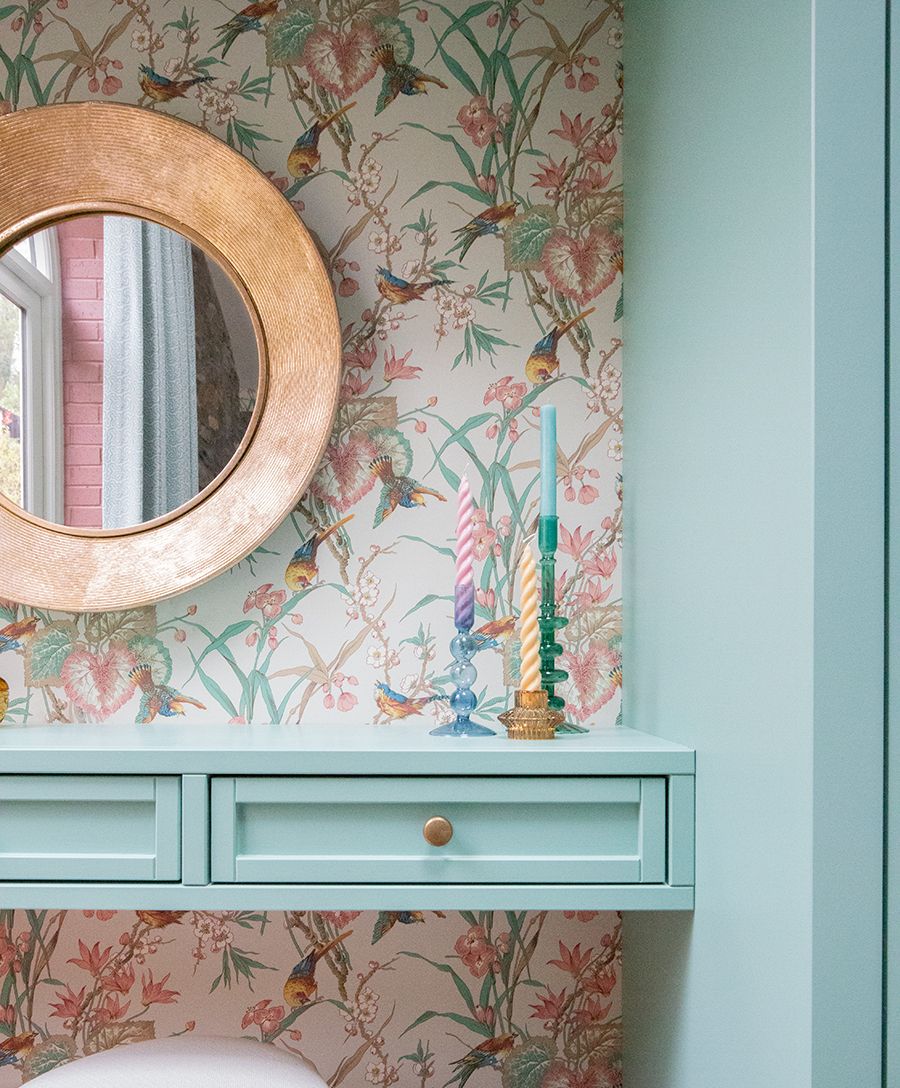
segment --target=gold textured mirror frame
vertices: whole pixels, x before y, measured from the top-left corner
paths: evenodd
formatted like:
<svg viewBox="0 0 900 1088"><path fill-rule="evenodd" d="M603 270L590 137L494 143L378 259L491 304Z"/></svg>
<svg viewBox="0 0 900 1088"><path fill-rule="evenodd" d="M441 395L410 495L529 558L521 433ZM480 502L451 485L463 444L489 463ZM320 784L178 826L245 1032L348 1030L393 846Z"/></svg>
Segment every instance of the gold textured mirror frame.
<svg viewBox="0 0 900 1088"><path fill-rule="evenodd" d="M0 118L0 253L29 233L73 216L106 212L142 216L182 233L225 266L246 300L256 327L261 366L256 412L240 449L220 477L190 503L157 520L126 530L99 532L43 523L0 494L0 597L38 607L80 612L124 609L174 596L217 576L244 558L277 528L306 489L325 449L337 405L341 366L340 328L331 284L312 239L287 201L252 164L219 140L185 122L134 107L104 103L76 103L27 109Z"/></svg>

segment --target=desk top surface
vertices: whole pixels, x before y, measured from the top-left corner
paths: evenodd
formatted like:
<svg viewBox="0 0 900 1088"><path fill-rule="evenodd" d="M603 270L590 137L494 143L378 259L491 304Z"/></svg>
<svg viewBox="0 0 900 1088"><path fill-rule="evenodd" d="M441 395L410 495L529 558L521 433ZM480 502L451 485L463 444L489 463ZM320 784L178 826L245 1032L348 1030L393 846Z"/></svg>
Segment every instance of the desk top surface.
<svg viewBox="0 0 900 1088"><path fill-rule="evenodd" d="M86 725L0 727L0 773L342 775L617 775L693 774L694 751L651 734L624 728L593 729L587 734L562 736L552 741L510 741L505 735L483 738L440 738L428 736L429 723L376 725L313 725L202 725L155 723L146 726Z"/></svg>

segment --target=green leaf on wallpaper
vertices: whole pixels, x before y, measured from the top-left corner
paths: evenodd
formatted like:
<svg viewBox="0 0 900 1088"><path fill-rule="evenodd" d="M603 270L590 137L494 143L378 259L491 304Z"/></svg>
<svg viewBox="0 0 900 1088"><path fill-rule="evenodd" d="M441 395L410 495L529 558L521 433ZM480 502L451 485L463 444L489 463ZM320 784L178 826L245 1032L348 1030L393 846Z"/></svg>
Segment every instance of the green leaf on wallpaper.
<svg viewBox="0 0 900 1088"><path fill-rule="evenodd" d="M420 599L402 618L403 621L409 616L419 610L419 609L439 600L443 601L452 602L454 598L450 595L428 594Z"/></svg>
<svg viewBox="0 0 900 1088"><path fill-rule="evenodd" d="M502 1088L541 1088L544 1078L557 1055L557 1045L553 1039L546 1037L533 1037L513 1050L503 1063L502 1076Z"/></svg>
<svg viewBox="0 0 900 1088"><path fill-rule="evenodd" d="M153 681L158 684L167 684L172 676L172 663L169 651L159 639L145 636L137 636L128 641L128 649L134 656L136 663L147 663L150 667Z"/></svg>
<svg viewBox="0 0 900 1088"><path fill-rule="evenodd" d="M69 655L75 647L78 637L77 629L71 622L58 622L44 627L29 641L25 653L25 680L27 686L45 686L59 681L61 669Z"/></svg>
<svg viewBox="0 0 900 1088"><path fill-rule="evenodd" d="M487 1038L493 1037L493 1028L471 1017L467 1017L458 1013L451 1012L425 1011L405 1031L410 1031L425 1022L434 1018L445 1018L475 1033Z"/></svg>
<svg viewBox="0 0 900 1088"><path fill-rule="evenodd" d="M449 974L458 992L463 999L469 1011L474 1014L476 1005L469 988L457 972L448 964L434 961L418 953L407 950L401 950L399 955L423 961L445 974ZM401 1035L412 1029L407 1028Z"/></svg>
<svg viewBox="0 0 900 1088"><path fill-rule="evenodd" d="M402 476L411 471L413 462L412 448L406 436L398 430L393 428L374 428L370 433L370 438L376 450L376 456L387 455L391 457L394 471Z"/></svg>
<svg viewBox="0 0 900 1088"><path fill-rule="evenodd" d="M476 96L480 93L477 85L462 65L449 53L443 47L443 46L432 30L436 46L434 57L439 53L443 62L448 70L466 90L471 96Z"/></svg>
<svg viewBox="0 0 900 1088"><path fill-rule="evenodd" d="M406 64L412 60L414 52L414 41L412 32L408 26L399 19L387 17L379 17L372 22L379 39L379 45L393 47L395 60L399 63Z"/></svg>
<svg viewBox="0 0 900 1088"><path fill-rule="evenodd" d="M492 206L494 202L492 197L473 186L458 182L450 181L436 181L432 180L420 187L404 204L408 204L420 196L438 187L448 187L469 197L487 206Z"/></svg>
<svg viewBox="0 0 900 1088"><path fill-rule="evenodd" d="M306 40L316 23L315 15L303 4L292 4L271 20L266 31L267 63L273 67L278 67L301 63Z"/></svg>
<svg viewBox="0 0 900 1088"><path fill-rule="evenodd" d="M100 1028L87 1036L84 1047L84 1052L86 1056L115 1048L120 1045L148 1041L155 1039L155 1021L149 1020L130 1020L124 1022L109 1024Z"/></svg>
<svg viewBox="0 0 900 1088"><path fill-rule="evenodd" d="M504 232L504 249L507 270L516 271L534 270L540 267L542 255L547 242L558 221L557 211L549 205L536 205L514 219Z"/></svg>
<svg viewBox="0 0 900 1088"><path fill-rule="evenodd" d="M615 307L614 320L617 321L621 320L624 314L624 287L620 291L618 299Z"/></svg>
<svg viewBox="0 0 900 1088"><path fill-rule="evenodd" d="M20 1070L23 1084L49 1071L74 1059L76 1051L76 1045L73 1039L63 1035L50 1035L46 1039L40 1040L22 1062Z"/></svg>
<svg viewBox="0 0 900 1088"><path fill-rule="evenodd" d="M414 122L404 122L400 127L411 128L426 132L443 142L452 145L460 161L466 170L470 178L474 181L477 175L476 167L470 155L461 144L452 134L437 132L424 125ZM415 197L412 197L403 204L411 202Z"/></svg>
<svg viewBox="0 0 900 1088"><path fill-rule="evenodd" d="M154 635L157 627L155 607L147 607L115 612L91 613L86 615L84 631L86 641L93 643L105 643L114 639L126 642L137 635Z"/></svg>

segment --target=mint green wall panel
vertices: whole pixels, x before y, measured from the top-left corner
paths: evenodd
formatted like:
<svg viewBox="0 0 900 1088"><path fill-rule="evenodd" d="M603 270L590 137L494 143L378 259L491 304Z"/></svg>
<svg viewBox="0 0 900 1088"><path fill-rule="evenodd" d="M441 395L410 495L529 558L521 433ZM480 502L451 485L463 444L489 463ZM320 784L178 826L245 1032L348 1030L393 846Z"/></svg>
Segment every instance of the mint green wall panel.
<svg viewBox="0 0 900 1088"><path fill-rule="evenodd" d="M888 717L886 814L885 963L885 1087L900 1084L900 27L894 18L890 28L890 77L889 250L889 410L888 417L889 439L888 569L889 573L888 662Z"/></svg>
<svg viewBox="0 0 900 1088"><path fill-rule="evenodd" d="M879 1083L880 934L873 930L880 904L882 533L883 216L882 165L884 3L746 3L735 0L630 0L625 61L629 112L625 400L628 406L625 515L626 723L697 749L696 907L692 918L626 915L628 967L625 983L627 1088L814 1087Z"/></svg>
<svg viewBox="0 0 900 1088"><path fill-rule="evenodd" d="M210 880L210 780L207 775L187 774L182 777L182 881L189 885L206 885Z"/></svg>

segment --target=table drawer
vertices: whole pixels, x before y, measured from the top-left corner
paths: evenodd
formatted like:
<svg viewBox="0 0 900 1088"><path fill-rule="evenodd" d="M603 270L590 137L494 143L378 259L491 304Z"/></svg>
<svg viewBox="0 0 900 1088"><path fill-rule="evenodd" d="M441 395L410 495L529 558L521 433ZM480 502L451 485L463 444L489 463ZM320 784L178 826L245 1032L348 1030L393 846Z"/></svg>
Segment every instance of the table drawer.
<svg viewBox="0 0 900 1088"><path fill-rule="evenodd" d="M180 879L180 778L172 776L0 775L0 881L176 881Z"/></svg>
<svg viewBox="0 0 900 1088"><path fill-rule="evenodd" d="M664 777L384 777L361 778L221 777L212 781L212 881L218 883L570 883L659 883L665 881L666 789ZM441 847L428 844L423 833L425 822L436 815L452 823L452 839Z"/></svg>

